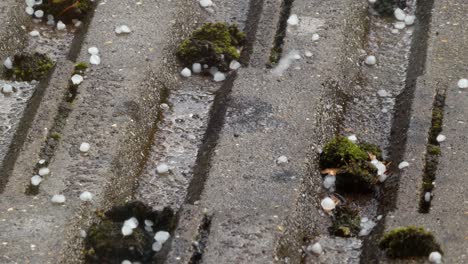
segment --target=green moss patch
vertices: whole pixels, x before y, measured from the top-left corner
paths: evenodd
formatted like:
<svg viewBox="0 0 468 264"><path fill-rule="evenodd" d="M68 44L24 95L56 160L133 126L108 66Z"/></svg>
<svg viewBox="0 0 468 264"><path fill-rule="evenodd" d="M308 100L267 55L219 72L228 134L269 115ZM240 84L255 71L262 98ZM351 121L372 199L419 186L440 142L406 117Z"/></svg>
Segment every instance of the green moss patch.
<svg viewBox="0 0 468 264"><path fill-rule="evenodd" d="M440 246L436 241L432 233L426 231L421 227L408 226L410 227L397 228L385 234L379 243L379 247L386 252L387 256L394 258L421 257L427 257L431 252L435 251L442 252Z"/></svg>
<svg viewBox="0 0 468 264"><path fill-rule="evenodd" d="M325 145L324 149L320 157L320 169L335 168L336 170L336 186L338 191L347 192L369 192L373 190L373 186L377 183L377 170L370 162L369 154L375 155L378 158L382 158L381 150L376 146L368 143L356 144L352 142L344 136L338 136Z"/></svg>
<svg viewBox="0 0 468 264"><path fill-rule="evenodd" d="M84 75L84 74L88 67L88 64L85 62L81 62L76 64L75 64L73 73L72 75L76 74L83 75Z"/></svg>
<svg viewBox="0 0 468 264"><path fill-rule="evenodd" d="M154 236L155 232L163 230L164 231L173 232L175 225L175 215L171 209L166 208L162 211L152 211L151 208L140 202L131 202L124 205L115 207L103 214L99 214L101 218L101 222L93 225L89 228L85 242L85 250L84 252L87 263L120 263L126 259L132 261L139 261L145 263L152 263L153 258L155 258L155 253L152 249L152 245L154 241ZM132 217L137 218L139 223L138 227L134 229L132 234L128 236L123 236L121 231L124 221ZM144 220L150 220L154 222L154 232L147 231L144 227Z"/></svg>
<svg viewBox="0 0 468 264"><path fill-rule="evenodd" d="M47 16L49 14L53 15L56 21L60 20L66 23L70 22L74 19L82 19L92 10L93 6L93 2L90 0L43 0L43 4L35 6L35 10L43 10Z"/></svg>
<svg viewBox="0 0 468 264"><path fill-rule="evenodd" d="M177 56L185 65L190 66L194 63L206 64L210 66L215 66L224 71L229 70L229 64L233 59L238 59L240 55L237 49L244 45L246 41L246 38L244 33L240 31L236 25L229 25L225 23L206 23L200 28L194 31L190 37L184 40L177 50Z"/></svg>
<svg viewBox="0 0 468 264"><path fill-rule="evenodd" d="M343 237L348 237L357 236L360 230L360 217L358 211L349 207L345 206L338 206L335 211L332 219L333 223L329 230L332 235Z"/></svg>
<svg viewBox="0 0 468 264"><path fill-rule="evenodd" d="M44 54L36 53L31 54L29 53L21 53L15 55L13 59L13 69L6 69L5 72L7 78L12 79L16 81L29 81L36 80L38 81L45 77L54 66L54 62Z"/></svg>

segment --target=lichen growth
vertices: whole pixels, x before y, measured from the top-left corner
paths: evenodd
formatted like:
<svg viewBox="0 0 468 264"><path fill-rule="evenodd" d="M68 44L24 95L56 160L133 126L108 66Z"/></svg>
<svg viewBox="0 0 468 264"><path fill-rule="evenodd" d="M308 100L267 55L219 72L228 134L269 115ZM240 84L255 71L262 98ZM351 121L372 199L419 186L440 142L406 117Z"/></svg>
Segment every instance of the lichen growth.
<svg viewBox="0 0 468 264"><path fill-rule="evenodd" d="M345 206L340 206L336 208L336 209L332 219L333 223L329 230L332 235L343 237L350 237L355 236L359 233L360 229L360 217L358 211L349 207Z"/></svg>
<svg viewBox="0 0 468 264"><path fill-rule="evenodd" d="M7 78L12 79L16 81L30 81L35 80L39 81L45 76L46 76L50 69L52 69L54 65L54 62L44 54L36 53L31 54L29 53L21 53L15 55L13 61L13 69L6 69L5 73Z"/></svg>
<svg viewBox="0 0 468 264"><path fill-rule="evenodd" d="M385 234L379 243L379 247L386 252L387 256L394 258L421 257L427 257L431 252L435 251L442 252L440 246L436 241L432 233L424 230L424 228L420 227L409 226L395 229Z"/></svg>
<svg viewBox="0 0 468 264"><path fill-rule="evenodd" d="M379 0L374 4L374 8L380 15L385 16L391 16L394 14L394 10L398 7L402 9L406 7L406 0Z"/></svg>
<svg viewBox="0 0 468 264"><path fill-rule="evenodd" d="M93 8L93 0L43 0L43 4L35 6L35 10L44 10L45 14L49 14L53 15L56 20L60 20L66 23L70 22L74 19L83 19L88 12Z"/></svg>
<svg viewBox="0 0 468 264"><path fill-rule="evenodd" d="M244 45L246 40L245 33L241 32L236 25L229 25L225 23L206 23L200 28L194 31L190 37L184 40L177 50L177 56L185 65L190 66L194 63L206 64L210 66L215 66L224 71L229 70L229 64L233 59L238 59L240 55L237 49Z"/></svg>
<svg viewBox="0 0 468 264"><path fill-rule="evenodd" d="M367 143L355 144L345 137L339 135L326 144L320 158L320 165L321 169L333 168L337 168L336 177L336 186L338 191L349 192L369 192L373 190L373 186L377 183L377 170L370 162L369 153L374 155L381 160L382 156L381 150L375 145Z"/></svg>
<svg viewBox="0 0 468 264"><path fill-rule="evenodd" d="M119 263L125 259L129 259L146 263L150 263L155 253L152 249L154 232L149 232L144 229L144 221L149 220L153 221L155 231L163 230L170 232L175 228L175 215L171 209L166 208L162 211L152 211L150 207L140 202L130 202L123 205L114 207L105 213L101 210L96 210L101 222L92 225L88 231L88 235L85 240L85 248L84 252L87 263ZM138 218L139 223L138 227L134 229L132 234L128 236L123 236L121 231L124 221L132 217Z"/></svg>

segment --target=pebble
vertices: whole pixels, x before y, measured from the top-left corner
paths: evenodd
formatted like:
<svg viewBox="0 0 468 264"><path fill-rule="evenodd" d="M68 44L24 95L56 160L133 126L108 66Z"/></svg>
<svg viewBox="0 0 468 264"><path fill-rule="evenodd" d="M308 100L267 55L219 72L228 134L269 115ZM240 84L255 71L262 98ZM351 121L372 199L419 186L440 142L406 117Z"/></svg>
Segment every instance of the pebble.
<svg viewBox="0 0 468 264"><path fill-rule="evenodd" d="M299 21L298 16L295 14L291 14L287 21L287 22L289 25L294 26L298 25Z"/></svg>
<svg viewBox="0 0 468 264"><path fill-rule="evenodd" d="M201 7L205 8L213 6L213 2L210 0L200 0L199 3Z"/></svg>
<svg viewBox="0 0 468 264"><path fill-rule="evenodd" d="M38 37L40 35L39 31L35 30L32 31L28 34L33 37Z"/></svg>
<svg viewBox="0 0 468 264"><path fill-rule="evenodd" d="M435 263L438 264L442 263L442 256L439 252L435 251L436 252L431 252L429 256L429 260L431 263Z"/></svg>
<svg viewBox="0 0 468 264"><path fill-rule="evenodd" d="M170 234L168 232L164 231L159 231L155 234L154 238L156 241L162 244L163 244L170 238Z"/></svg>
<svg viewBox="0 0 468 264"><path fill-rule="evenodd" d="M234 60L232 60L229 66L231 70L235 70L234 71L239 69L241 66L241 65L238 61Z"/></svg>
<svg viewBox="0 0 468 264"><path fill-rule="evenodd" d="M401 169L405 168L409 166L409 163L406 161L402 161L398 166L399 169Z"/></svg>
<svg viewBox="0 0 468 264"><path fill-rule="evenodd" d="M276 163L279 165L288 163L288 159L287 157L283 155L284 156L280 156L279 159L278 157Z"/></svg>
<svg viewBox="0 0 468 264"><path fill-rule="evenodd" d="M318 41L320 38L319 34L315 33L312 35L312 41Z"/></svg>
<svg viewBox="0 0 468 264"><path fill-rule="evenodd" d="M90 144L85 142L81 143L81 144L79 148L80 152L86 153L87 152L90 150Z"/></svg>
<svg viewBox="0 0 468 264"><path fill-rule="evenodd" d="M416 17L413 15L409 15L405 17L404 21L407 26L413 25L415 21Z"/></svg>
<svg viewBox="0 0 468 264"><path fill-rule="evenodd" d="M321 205L323 209L327 212L331 211L331 210L335 209L336 205L334 201L331 198L327 197L325 198L321 201Z"/></svg>
<svg viewBox="0 0 468 264"><path fill-rule="evenodd" d="M13 64L9 56L8 58L6 58L3 64L5 67L6 68L8 69L12 69L13 68Z"/></svg>
<svg viewBox="0 0 468 264"><path fill-rule="evenodd" d="M364 62L366 63L364 64L371 65L375 65L377 61L375 56L371 55L367 56Z"/></svg>
<svg viewBox="0 0 468 264"><path fill-rule="evenodd" d="M5 83L2 89L2 92L5 94L11 94L13 92L13 88L12 85L6 84Z"/></svg>
<svg viewBox="0 0 468 264"><path fill-rule="evenodd" d="M357 141L357 136L353 134L353 135L348 136L348 141L349 139L352 143L356 143Z"/></svg>
<svg viewBox="0 0 468 264"><path fill-rule="evenodd" d="M72 76L71 79L71 80L74 85L78 85L82 83L84 79L83 76L79 75L80 74L76 74Z"/></svg>
<svg viewBox="0 0 468 264"><path fill-rule="evenodd" d="M66 199L64 195L62 195L56 194L58 195L54 195L51 200L53 202L51 203L61 204L65 203Z"/></svg>
<svg viewBox="0 0 468 264"><path fill-rule="evenodd" d="M156 169L157 173L160 174L167 174L169 172L169 168L167 164L163 163L162 163L158 165Z"/></svg>
<svg viewBox="0 0 468 264"><path fill-rule="evenodd" d="M396 10L395 8L394 15L397 20L404 21L406 17L406 15L404 11L402 9L398 8Z"/></svg>
<svg viewBox="0 0 468 264"><path fill-rule="evenodd" d="M36 175L32 177L31 180L31 184L34 186L38 186L42 181L42 177L38 176L40 175Z"/></svg>
<svg viewBox="0 0 468 264"><path fill-rule="evenodd" d="M323 253L323 249L320 243L317 242L312 245L310 245L307 247L307 251L314 253L312 254L321 255Z"/></svg>
<svg viewBox="0 0 468 264"><path fill-rule="evenodd" d="M80 199L81 200L85 202L88 202L92 200L93 196L90 192L86 191L84 192L82 192L79 197Z"/></svg>
<svg viewBox="0 0 468 264"><path fill-rule="evenodd" d="M436 139L438 143L439 142L440 143L446 140L446 136L441 134L439 134Z"/></svg>
<svg viewBox="0 0 468 264"><path fill-rule="evenodd" d="M196 74L198 74L202 72L202 67L200 63L194 63L192 66L192 72Z"/></svg>
<svg viewBox="0 0 468 264"><path fill-rule="evenodd" d="M192 74L190 69L186 68L185 68L181 71L181 75L184 77L187 77L185 78L191 77Z"/></svg>
<svg viewBox="0 0 468 264"><path fill-rule="evenodd" d="M225 74L221 72L216 72L214 75L213 81L214 80L216 82L221 82L225 80L226 78Z"/></svg>
<svg viewBox="0 0 468 264"><path fill-rule="evenodd" d="M464 79L460 79L457 83L457 84L460 89L464 89L468 88L468 79L462 78Z"/></svg>
<svg viewBox="0 0 468 264"><path fill-rule="evenodd" d="M57 26L57 30L65 30L66 29L66 25L61 21L58 21Z"/></svg>
<svg viewBox="0 0 468 264"><path fill-rule="evenodd" d="M98 55L99 53L99 49L97 47L93 46L93 47L88 48L88 53L91 55Z"/></svg>
<svg viewBox="0 0 468 264"><path fill-rule="evenodd" d="M99 65L101 62L101 60L99 56L97 55L91 55L90 59L90 63L94 65Z"/></svg>
<svg viewBox="0 0 468 264"><path fill-rule="evenodd" d="M50 172L49 168L41 168L38 173L40 176L44 176L49 174Z"/></svg>

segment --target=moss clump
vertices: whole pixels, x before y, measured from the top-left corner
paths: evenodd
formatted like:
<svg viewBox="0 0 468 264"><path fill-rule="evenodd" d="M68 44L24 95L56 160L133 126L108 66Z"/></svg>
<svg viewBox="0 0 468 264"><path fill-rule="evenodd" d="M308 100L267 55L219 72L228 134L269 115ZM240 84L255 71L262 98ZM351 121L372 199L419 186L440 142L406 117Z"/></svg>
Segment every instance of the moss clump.
<svg viewBox="0 0 468 264"><path fill-rule="evenodd" d="M421 257L427 257L431 252L435 251L442 252L440 246L436 241L432 233L426 231L421 227L408 226L410 227L397 228L385 234L379 243L379 247L384 250L389 257L394 258Z"/></svg>
<svg viewBox="0 0 468 264"><path fill-rule="evenodd" d="M374 8L380 15L385 16L393 16L394 12L394 11L397 7L402 8L402 9L406 7L406 0L379 0L374 4Z"/></svg>
<svg viewBox="0 0 468 264"><path fill-rule="evenodd" d="M80 62L80 63L75 64L74 68L73 75L76 74L78 74L83 75L87 69L88 68L88 64L84 62Z"/></svg>
<svg viewBox="0 0 468 264"><path fill-rule="evenodd" d="M13 69L8 69L5 71L7 78L12 79L18 81L24 81L41 80L49 71L54 66L54 62L45 55L38 53L31 54L27 53L21 53L15 55L13 61Z"/></svg>
<svg viewBox="0 0 468 264"><path fill-rule="evenodd" d="M59 133L55 132L51 134L50 137L55 140L59 140L61 137L61 135Z"/></svg>
<svg viewBox="0 0 468 264"><path fill-rule="evenodd" d="M333 224L329 229L330 233L336 236L345 237L350 237L355 236L359 233L360 229L360 217L357 210L344 206L339 206L335 211L333 218Z"/></svg>
<svg viewBox="0 0 468 264"><path fill-rule="evenodd" d="M72 19L83 19L88 12L93 8L93 2L90 0L43 0L43 4L35 6L35 10L44 10L45 14L49 14L53 15L56 20L60 20L66 23L72 22Z"/></svg>
<svg viewBox="0 0 468 264"><path fill-rule="evenodd" d="M434 145L430 144L429 143L427 149L429 154L432 155L439 155L441 154L441 150L439 146Z"/></svg>
<svg viewBox="0 0 468 264"><path fill-rule="evenodd" d="M215 66L224 71L229 69L229 63L234 59L238 59L240 55L236 49L244 45L246 40L245 33L241 32L236 25L228 25L225 23L206 23L200 28L194 31L191 36L182 42L177 51L177 57L186 65L190 66L194 63L206 64L210 66Z"/></svg>
<svg viewBox="0 0 468 264"><path fill-rule="evenodd" d="M321 169L333 168L337 168L336 177L336 184L337 190L345 192L368 192L372 191L373 187L377 182L376 174L377 172L376 168L370 163L369 153L374 155L381 160L382 156L381 150L375 145L364 143L357 145L345 137L340 136L333 139L325 146L320 158L320 165Z"/></svg>
<svg viewBox="0 0 468 264"><path fill-rule="evenodd" d="M88 263L119 263L125 259L146 263L150 263L155 253L152 249L154 232L149 232L144 229L144 220L152 220L154 224L154 231L158 231L162 230L170 232L175 228L175 215L171 209L166 208L162 211L152 211L150 207L140 202L131 202L123 205L114 207L107 212L97 211L99 217L101 222L93 225L89 228L87 237L85 241L85 248L84 253ZM123 236L121 231L124 221L132 217L137 218L140 224L134 229L132 234L128 236Z"/></svg>

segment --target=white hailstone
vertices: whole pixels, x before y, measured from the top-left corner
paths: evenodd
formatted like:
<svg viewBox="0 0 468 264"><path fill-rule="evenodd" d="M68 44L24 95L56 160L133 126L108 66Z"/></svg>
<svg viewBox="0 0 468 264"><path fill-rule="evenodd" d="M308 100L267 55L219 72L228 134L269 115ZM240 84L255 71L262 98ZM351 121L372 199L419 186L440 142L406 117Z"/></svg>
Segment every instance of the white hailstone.
<svg viewBox="0 0 468 264"><path fill-rule="evenodd" d="M293 59L297 60L301 59L301 58L300 54L297 53L293 55Z"/></svg>
<svg viewBox="0 0 468 264"><path fill-rule="evenodd" d="M38 18L42 18L44 15L44 11L40 10L38 10L34 12L34 15Z"/></svg>
<svg viewBox="0 0 468 264"><path fill-rule="evenodd" d="M336 181L336 177L332 175L329 175L325 176L323 183L324 188L329 189L333 188L335 185Z"/></svg>
<svg viewBox="0 0 468 264"><path fill-rule="evenodd" d="M58 195L54 195L51 200L53 202L51 203L61 204L65 203L66 199L64 195L60 195L56 194Z"/></svg>
<svg viewBox="0 0 468 264"><path fill-rule="evenodd" d="M124 260L120 263L123 264L132 264L132 262L128 260Z"/></svg>
<svg viewBox="0 0 468 264"><path fill-rule="evenodd" d="M49 168L41 168L38 173L40 176L44 176L49 174L50 172Z"/></svg>
<svg viewBox="0 0 468 264"><path fill-rule="evenodd" d="M211 7L213 4L214 3L210 0L200 0L199 2L200 6L204 8Z"/></svg>
<svg viewBox="0 0 468 264"><path fill-rule="evenodd" d="M54 16L50 14L47 15L47 20L54 20Z"/></svg>
<svg viewBox="0 0 468 264"><path fill-rule="evenodd" d="M308 57L312 57L313 53L312 55L312 52L308 51L305 51L305 56Z"/></svg>
<svg viewBox="0 0 468 264"><path fill-rule="evenodd" d="M38 186L42 181L42 177L38 176L40 175L36 175L32 177L31 180L31 184L34 186Z"/></svg>
<svg viewBox="0 0 468 264"><path fill-rule="evenodd" d="M353 134L353 135L348 136L348 141L349 139L352 143L356 143L357 141L357 136Z"/></svg>
<svg viewBox="0 0 468 264"><path fill-rule="evenodd" d="M150 220L147 219L145 220L144 221L145 226L150 226L150 227L154 225L154 222Z"/></svg>
<svg viewBox="0 0 468 264"><path fill-rule="evenodd" d="M416 17L417 16L411 15L409 15L405 17L404 21L407 26L413 25L415 21Z"/></svg>
<svg viewBox="0 0 468 264"><path fill-rule="evenodd" d="M394 14L395 18L400 21L404 21L406 16L405 12L402 9L398 8L396 10L395 8Z"/></svg>
<svg viewBox="0 0 468 264"><path fill-rule="evenodd" d="M88 53L91 55L98 55L99 53L99 49L97 47L93 46L89 48L88 49Z"/></svg>
<svg viewBox="0 0 468 264"><path fill-rule="evenodd" d="M162 248L162 244L159 242L157 241L153 243L152 246L152 250L156 252L159 252Z"/></svg>
<svg viewBox="0 0 468 264"><path fill-rule="evenodd" d="M35 5L36 3L36 1L34 0L25 0L25 2L27 6L31 6L31 7Z"/></svg>
<svg viewBox="0 0 468 264"><path fill-rule="evenodd" d="M81 144L79 148L80 152L86 153L87 152L90 150L90 144L85 142L81 143Z"/></svg>
<svg viewBox="0 0 468 264"><path fill-rule="evenodd" d="M221 82L225 80L226 78L225 74L221 72L216 72L214 75L213 81L214 80L216 82Z"/></svg>
<svg viewBox="0 0 468 264"><path fill-rule="evenodd" d="M39 31L35 30L32 31L28 34L33 37L36 37L40 35Z"/></svg>
<svg viewBox="0 0 468 264"><path fill-rule="evenodd" d="M436 252L431 252L429 256L429 260L431 263L435 263L439 264L442 263L442 256L439 252L435 251Z"/></svg>
<svg viewBox="0 0 468 264"><path fill-rule="evenodd" d="M213 68L212 66L209 70L209 73L214 76L217 72L219 72L218 68L213 66Z"/></svg>
<svg viewBox="0 0 468 264"><path fill-rule="evenodd" d="M124 225L128 226L133 229L137 228L139 223L137 219L138 218L132 217L124 221Z"/></svg>
<svg viewBox="0 0 468 264"><path fill-rule="evenodd" d="M144 228L144 230L150 233L154 232L153 231L153 228L150 226L145 225Z"/></svg>
<svg viewBox="0 0 468 264"><path fill-rule="evenodd" d="M81 230L79 231L80 237L85 238L87 237L87 232L85 230Z"/></svg>
<svg viewBox="0 0 468 264"><path fill-rule="evenodd" d="M38 164L43 165L41 164L45 164L46 160L42 159L38 161Z"/></svg>
<svg viewBox="0 0 468 264"><path fill-rule="evenodd" d="M57 26L57 30L65 30L66 29L66 25L61 21L58 21Z"/></svg>
<svg viewBox="0 0 468 264"><path fill-rule="evenodd" d="M299 21L298 16L295 14L291 14L287 21L287 22L289 25L294 26L298 25Z"/></svg>
<svg viewBox="0 0 468 264"><path fill-rule="evenodd" d="M372 4L376 3L377 0L368 0L369 3Z"/></svg>
<svg viewBox="0 0 468 264"><path fill-rule="evenodd" d="M238 70L241 66L241 64L236 60L232 60L229 66L230 69L236 71L234 70Z"/></svg>
<svg viewBox="0 0 468 264"><path fill-rule="evenodd" d="M123 236L128 236L132 234L133 232L133 228L131 228L131 227L127 225L123 225L121 229L121 230Z"/></svg>
<svg viewBox="0 0 468 264"><path fill-rule="evenodd" d="M398 34L399 32L399 30L397 29L391 29L391 33L394 34Z"/></svg>
<svg viewBox="0 0 468 264"><path fill-rule="evenodd" d="M154 238L156 241L162 243L160 244L164 244L170 237L170 236L169 232L163 231L159 231L155 234Z"/></svg>
<svg viewBox="0 0 468 264"><path fill-rule="evenodd" d="M384 182L388 177L388 175L384 173L380 175L378 175L378 178L379 182Z"/></svg>
<svg viewBox="0 0 468 264"><path fill-rule="evenodd" d="M85 191L81 193L79 197L80 199L81 200L85 202L88 202L92 200L93 196L90 192L86 191Z"/></svg>
<svg viewBox="0 0 468 264"><path fill-rule="evenodd" d="M93 55L95 54L91 55L90 59L90 63L94 65L99 65L101 62L101 60L99 56L97 55Z"/></svg>
<svg viewBox="0 0 468 264"><path fill-rule="evenodd" d="M384 175L387 169L386 168L385 164L384 164L381 162L380 161L374 162L371 161L371 162L377 169L377 175Z"/></svg>
<svg viewBox="0 0 468 264"><path fill-rule="evenodd" d="M384 217L382 215L378 215L377 218L377 220L380 220Z"/></svg>
<svg viewBox="0 0 468 264"><path fill-rule="evenodd" d="M394 25L395 29L400 29L400 30L405 28L406 26L407 25L403 22L396 22Z"/></svg>
<svg viewBox="0 0 468 264"><path fill-rule="evenodd" d="M431 193L430 192L426 192L424 196L424 200L427 202L430 202L431 200Z"/></svg>
<svg viewBox="0 0 468 264"><path fill-rule="evenodd" d="M286 156L282 155L283 156L278 157L276 161L277 164L279 165L283 164L288 163L288 158Z"/></svg>
<svg viewBox="0 0 468 264"><path fill-rule="evenodd" d="M84 79L83 76L79 75L80 74L76 74L72 76L71 79L71 80L74 85L78 85L82 83Z"/></svg>
<svg viewBox="0 0 468 264"><path fill-rule="evenodd" d="M371 65L375 65L377 62L376 57L372 55L368 55L370 56L367 56L364 62L366 63L364 64Z"/></svg>
<svg viewBox="0 0 468 264"><path fill-rule="evenodd" d="M157 173L160 174L167 174L169 172L169 168L167 164L163 163L162 163L158 165L156 169Z"/></svg>
<svg viewBox="0 0 468 264"><path fill-rule="evenodd" d="M163 102L160 106L162 109L167 110L170 108L168 104L164 103Z"/></svg>
<svg viewBox="0 0 468 264"><path fill-rule="evenodd" d="M440 143L446 140L446 136L441 134L439 134L436 139L438 143L439 142Z"/></svg>
<svg viewBox="0 0 468 264"><path fill-rule="evenodd" d="M202 72L202 65L199 63L194 63L192 66L192 72L196 74L198 74Z"/></svg>
<svg viewBox="0 0 468 264"><path fill-rule="evenodd" d="M55 25L55 21L52 19L53 20L49 20L45 23L50 26L54 26Z"/></svg>
<svg viewBox="0 0 468 264"><path fill-rule="evenodd" d="M25 12L29 15L33 15L34 14L34 10L31 6L27 6L25 9Z"/></svg>
<svg viewBox="0 0 468 264"><path fill-rule="evenodd" d="M368 221L361 221L360 225L361 229L358 235L361 236L366 236L370 234L373 229L377 224L375 222L368 219L366 220Z"/></svg>
<svg viewBox="0 0 468 264"><path fill-rule="evenodd" d="M191 77L192 74L190 69L186 68L185 68L181 71L181 75L184 77L187 77L185 78Z"/></svg>
<svg viewBox="0 0 468 264"><path fill-rule="evenodd" d="M409 163L406 161L402 161L398 166L399 169L401 169L405 168L409 166Z"/></svg>
<svg viewBox="0 0 468 264"><path fill-rule="evenodd" d="M323 249L320 243L318 242L316 243L312 244L314 245L309 245L307 248L308 251L314 253L312 254L321 255L323 253Z"/></svg>
<svg viewBox="0 0 468 264"><path fill-rule="evenodd" d="M318 41L320 38L319 34L315 33L312 35L312 41Z"/></svg>
<svg viewBox="0 0 468 264"><path fill-rule="evenodd" d="M131 32L130 28L129 27L125 25L122 25L115 28L115 33L118 34L126 34Z"/></svg>
<svg viewBox="0 0 468 264"><path fill-rule="evenodd" d="M13 68L13 64L9 56L8 58L6 58L3 64L5 67L6 68L8 69L12 69Z"/></svg>
<svg viewBox="0 0 468 264"><path fill-rule="evenodd" d="M331 198L327 197L325 198L321 201L321 205L323 209L327 212L332 210L335 209L336 205L334 201Z"/></svg>
<svg viewBox="0 0 468 264"><path fill-rule="evenodd" d="M4 84L2 90L3 93L7 94L11 94L13 92L13 88L12 85L6 84Z"/></svg>
<svg viewBox="0 0 468 264"><path fill-rule="evenodd" d="M385 90L382 89L378 91L377 94L381 97L385 97L389 96L388 92Z"/></svg>
<svg viewBox="0 0 468 264"><path fill-rule="evenodd" d="M458 87L461 89L463 89L468 88L468 79L462 78L464 79L460 79L457 83Z"/></svg>
<svg viewBox="0 0 468 264"><path fill-rule="evenodd" d="M78 20L75 22L74 21L74 26L77 28L81 26L82 24L82 22Z"/></svg>

